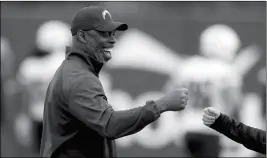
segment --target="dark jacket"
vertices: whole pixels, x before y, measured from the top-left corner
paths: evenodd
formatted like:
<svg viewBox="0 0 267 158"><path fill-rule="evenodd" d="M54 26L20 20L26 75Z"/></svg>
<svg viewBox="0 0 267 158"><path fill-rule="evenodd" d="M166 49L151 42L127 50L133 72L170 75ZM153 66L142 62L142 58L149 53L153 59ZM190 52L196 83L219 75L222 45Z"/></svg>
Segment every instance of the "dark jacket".
<svg viewBox="0 0 267 158"><path fill-rule="evenodd" d="M133 134L141 130L147 125L160 117L160 113L153 101L149 101L143 106L128 110L118 111L114 111L111 105L109 105L108 100L98 77L99 72L103 65L97 62L85 53L69 47L70 52L55 74L48 87L45 103L44 114L44 125L41 146L41 157L116 157L116 148L114 139Z"/></svg>
<svg viewBox="0 0 267 158"><path fill-rule="evenodd" d="M240 122L238 122L228 117L227 115L221 114L216 120L210 127L215 130L223 134L234 141L244 145L247 148L254 151L264 154L266 154L266 132L262 130L255 128L247 126Z"/></svg>

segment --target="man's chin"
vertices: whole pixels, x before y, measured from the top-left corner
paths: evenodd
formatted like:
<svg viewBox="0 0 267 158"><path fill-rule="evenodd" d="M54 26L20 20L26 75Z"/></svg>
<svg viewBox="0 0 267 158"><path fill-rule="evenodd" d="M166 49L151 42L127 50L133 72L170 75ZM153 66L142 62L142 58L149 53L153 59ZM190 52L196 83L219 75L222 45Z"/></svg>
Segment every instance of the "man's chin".
<svg viewBox="0 0 267 158"><path fill-rule="evenodd" d="M104 60L104 64L108 63L111 59L113 57L109 56L111 57L105 57Z"/></svg>

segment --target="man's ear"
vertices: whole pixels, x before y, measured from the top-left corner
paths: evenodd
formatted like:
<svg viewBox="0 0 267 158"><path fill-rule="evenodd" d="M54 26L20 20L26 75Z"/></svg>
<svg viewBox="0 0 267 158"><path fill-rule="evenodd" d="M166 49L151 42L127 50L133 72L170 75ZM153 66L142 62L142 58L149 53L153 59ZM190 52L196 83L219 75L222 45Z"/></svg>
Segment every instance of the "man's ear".
<svg viewBox="0 0 267 158"><path fill-rule="evenodd" d="M85 34L83 31L79 30L77 33L77 38L80 42L85 43L86 43Z"/></svg>

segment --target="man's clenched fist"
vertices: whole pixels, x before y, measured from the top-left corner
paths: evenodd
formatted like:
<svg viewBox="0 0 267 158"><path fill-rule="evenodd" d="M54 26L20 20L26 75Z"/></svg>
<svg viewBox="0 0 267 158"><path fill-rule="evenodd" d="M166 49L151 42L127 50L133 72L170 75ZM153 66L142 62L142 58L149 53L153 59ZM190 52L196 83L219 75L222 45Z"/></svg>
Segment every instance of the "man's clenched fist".
<svg viewBox="0 0 267 158"><path fill-rule="evenodd" d="M160 110L161 112L168 111L179 111L184 109L187 104L188 98L189 100L188 93L188 89L184 88L181 88L174 90L168 93L164 96L155 102Z"/></svg>
<svg viewBox="0 0 267 158"><path fill-rule="evenodd" d="M204 124L208 126L209 126L214 123L216 119L220 116L220 111L217 110L213 108L209 107L207 108L205 108L203 113L203 117L202 119Z"/></svg>

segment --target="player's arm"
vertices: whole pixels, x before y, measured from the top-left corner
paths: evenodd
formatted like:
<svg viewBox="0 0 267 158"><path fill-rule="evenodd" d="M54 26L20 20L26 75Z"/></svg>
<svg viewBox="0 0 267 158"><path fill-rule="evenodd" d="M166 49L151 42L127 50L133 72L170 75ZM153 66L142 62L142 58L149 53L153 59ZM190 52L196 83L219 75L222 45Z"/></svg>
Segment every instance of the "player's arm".
<svg viewBox="0 0 267 158"><path fill-rule="evenodd" d="M203 118L204 124L208 125L211 128L223 134L234 141L238 142L238 143L242 144L249 149L250 149L263 154L266 154L266 132L262 130L245 125L243 123L236 121L232 119L226 115L218 112L217 110L213 112L213 110L209 108L208 110L204 110L204 114ZM215 114L218 113L220 114ZM215 116L217 115L218 117Z"/></svg>
<svg viewBox="0 0 267 158"><path fill-rule="evenodd" d="M101 135L108 138L113 139L119 138L128 135L133 134L141 130L147 125L155 120L160 117L160 111L154 102L147 102L145 106L134 108L129 110L115 111L113 109L108 103L105 95L102 89L99 81L93 77L87 77L85 78L77 79L77 82L72 83L72 88L66 96L67 96L70 113L80 121L90 128L93 129ZM76 85L74 84L79 83Z"/></svg>

